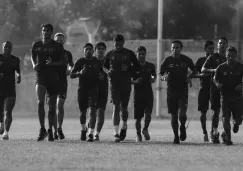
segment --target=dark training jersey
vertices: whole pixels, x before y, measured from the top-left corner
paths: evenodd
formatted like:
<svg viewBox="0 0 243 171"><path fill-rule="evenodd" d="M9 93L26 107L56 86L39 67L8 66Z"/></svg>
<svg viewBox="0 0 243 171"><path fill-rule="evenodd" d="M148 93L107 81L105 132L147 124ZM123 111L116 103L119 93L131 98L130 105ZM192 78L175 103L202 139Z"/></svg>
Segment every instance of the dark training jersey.
<svg viewBox="0 0 243 171"><path fill-rule="evenodd" d="M172 56L170 56L164 59L161 65L160 69L160 73L159 73L161 76L165 74L166 73L168 74L167 87L167 93L168 95L171 94L177 95L182 93L186 90L184 89L188 89L188 84L186 81L188 73L188 69L189 67L191 71L195 72L195 70L196 70L193 62L192 59L186 56L181 54L179 58L176 58Z"/></svg>
<svg viewBox="0 0 243 171"><path fill-rule="evenodd" d="M237 64L233 67L232 68L228 66L226 62L222 64L217 68L216 73L214 78L218 83L222 84L222 88L220 89L222 98L224 100L234 100L242 98L242 90L238 91L235 90L236 86L242 83L243 73L243 65L237 62Z"/></svg>
<svg viewBox="0 0 243 171"><path fill-rule="evenodd" d="M0 81L0 91L4 91L4 89L9 88L14 88L15 86L15 72L16 72L20 73L20 61L18 57L12 55L8 57L4 57L1 53L0 56L0 73L3 73L3 76L1 80Z"/></svg>
<svg viewBox="0 0 243 171"><path fill-rule="evenodd" d="M128 49L124 48L120 51L112 50L107 53L104 60L104 68L109 71L109 75L111 82L111 84L122 85L121 83L123 82L131 79L130 73L132 64L135 67L139 68L140 66L139 62L138 61L134 52ZM122 66L125 65L128 67L128 71L122 71Z"/></svg>
<svg viewBox="0 0 243 171"><path fill-rule="evenodd" d="M98 79L98 74L102 72L103 72L102 65L102 63L95 57L90 58L92 59L88 59L83 57L83 58L78 59L75 63L73 68L71 72L72 73L80 72L83 68L87 68L87 69L86 73L79 76L79 88L90 89L95 88L93 87L97 86L99 80Z"/></svg>
<svg viewBox="0 0 243 171"><path fill-rule="evenodd" d="M60 70L59 75L61 85L62 84L67 84L67 72L68 66L66 65L62 66L60 66ZM70 51L64 50L64 55L67 61L68 65L72 67L74 66L73 59L72 55Z"/></svg>
<svg viewBox="0 0 243 171"><path fill-rule="evenodd" d="M210 88L211 83L211 79L210 75L206 75L204 76L200 76L200 88ZM202 67L204 64L207 58L207 56L206 58L205 56L200 58L196 61L195 66L199 74L201 74L201 71Z"/></svg>
<svg viewBox="0 0 243 171"><path fill-rule="evenodd" d="M141 96L146 98L147 96L153 93L151 83L152 76L155 77L156 77L155 65L153 63L147 62L146 62L144 66L140 65L140 69L139 69L132 67L132 76L133 80L135 80L141 77L142 79L140 83L136 84L134 84L134 94L136 97Z"/></svg>

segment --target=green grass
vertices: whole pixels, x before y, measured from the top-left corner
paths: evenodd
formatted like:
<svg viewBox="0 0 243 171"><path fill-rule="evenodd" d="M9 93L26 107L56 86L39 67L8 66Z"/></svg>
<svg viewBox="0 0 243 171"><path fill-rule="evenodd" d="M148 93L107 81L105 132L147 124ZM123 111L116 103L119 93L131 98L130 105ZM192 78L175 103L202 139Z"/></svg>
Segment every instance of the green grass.
<svg viewBox="0 0 243 171"><path fill-rule="evenodd" d="M38 132L39 126L37 118L31 119L25 119L15 118L10 131L10 141L0 141L0 170L56 170L110 170L114 171L121 170L121 171L128 170L164 170L169 171L174 170L178 170L182 171L187 170L215 170L226 171L241 170L243 165L242 161L243 155L243 141L241 129L238 134L233 134L232 138L235 146L215 145L207 143L203 143L202 130L198 121L191 121L187 130L188 136L187 140L179 145L174 145L171 143L173 139L173 134L168 120L152 120L150 129L151 141L138 143L135 142L135 136L134 121L129 119L128 128L128 134L125 141L117 144L113 144L113 133L111 120L106 120L104 127L100 136L101 141L91 143L79 141L80 133L80 126L78 118L65 120L63 129L66 136L66 140L51 142L46 141L40 142L35 141ZM222 125L220 124L219 132L222 132ZM208 128L210 128L209 121Z"/></svg>

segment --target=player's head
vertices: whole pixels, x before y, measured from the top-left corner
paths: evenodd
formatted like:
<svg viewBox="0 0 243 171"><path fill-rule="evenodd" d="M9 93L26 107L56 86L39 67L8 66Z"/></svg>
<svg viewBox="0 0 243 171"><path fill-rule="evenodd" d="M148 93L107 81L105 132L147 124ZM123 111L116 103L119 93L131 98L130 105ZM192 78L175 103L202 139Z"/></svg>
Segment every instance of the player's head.
<svg viewBox="0 0 243 171"><path fill-rule="evenodd" d="M218 51L223 52L225 52L228 46L228 41L226 37L220 37L218 40L218 46L217 44Z"/></svg>
<svg viewBox="0 0 243 171"><path fill-rule="evenodd" d="M226 58L228 63L235 63L237 60L237 51L235 47L229 47L228 49L227 47L226 54Z"/></svg>
<svg viewBox="0 0 243 171"><path fill-rule="evenodd" d="M95 53L97 56L98 57L104 57L105 53L107 48L105 43L103 42L98 42L97 44L96 42L95 49Z"/></svg>
<svg viewBox="0 0 243 171"><path fill-rule="evenodd" d="M90 58L92 57L94 52L93 45L90 43L86 43L83 48L85 57Z"/></svg>
<svg viewBox="0 0 243 171"><path fill-rule="evenodd" d="M146 60L146 48L144 46L140 46L136 48L136 54L137 58L139 61L140 62L145 62Z"/></svg>
<svg viewBox="0 0 243 171"><path fill-rule="evenodd" d="M114 46L116 51L118 51L122 50L125 42L124 36L122 34L118 34L114 36L113 40Z"/></svg>
<svg viewBox="0 0 243 171"><path fill-rule="evenodd" d="M59 32L54 35L54 40L59 43L63 45L65 42L65 37L63 33Z"/></svg>
<svg viewBox="0 0 243 171"><path fill-rule="evenodd" d="M2 50L3 54L10 55L12 51L12 43L9 41L7 41L3 43L2 46Z"/></svg>
<svg viewBox="0 0 243 171"><path fill-rule="evenodd" d="M51 39L51 38L53 31L53 26L50 24L42 24L41 27L42 31L42 35L43 39Z"/></svg>
<svg viewBox="0 0 243 171"><path fill-rule="evenodd" d="M172 42L171 47L171 51L173 56L177 56L180 55L181 49L182 51L183 46L182 42L180 40L176 40Z"/></svg>
<svg viewBox="0 0 243 171"><path fill-rule="evenodd" d="M203 47L204 45L204 51L205 51L207 56L213 54L214 52L214 42L210 40L206 40L208 41L205 41Z"/></svg>

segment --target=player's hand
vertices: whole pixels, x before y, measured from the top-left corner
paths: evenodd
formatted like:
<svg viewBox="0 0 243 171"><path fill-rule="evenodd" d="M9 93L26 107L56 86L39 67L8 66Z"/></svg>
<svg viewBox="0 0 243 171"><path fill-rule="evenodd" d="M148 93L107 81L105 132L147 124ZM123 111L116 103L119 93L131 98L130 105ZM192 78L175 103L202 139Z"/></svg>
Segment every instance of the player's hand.
<svg viewBox="0 0 243 171"><path fill-rule="evenodd" d="M71 72L71 70L67 70L66 73L67 76L69 76Z"/></svg>
<svg viewBox="0 0 243 171"><path fill-rule="evenodd" d="M213 73L216 73L216 69L211 69L212 74Z"/></svg>
<svg viewBox="0 0 243 171"><path fill-rule="evenodd" d="M155 83L156 79L156 77L152 77L150 81L151 83Z"/></svg>
<svg viewBox="0 0 243 171"><path fill-rule="evenodd" d="M4 74L2 73L0 73L0 81L2 79Z"/></svg>
<svg viewBox="0 0 243 171"><path fill-rule="evenodd" d="M39 65L37 64L32 68L36 71L39 71L40 69Z"/></svg>
<svg viewBox="0 0 243 171"><path fill-rule="evenodd" d="M98 79L100 80L104 80L104 76L103 73L100 72L98 75Z"/></svg>
<svg viewBox="0 0 243 171"><path fill-rule="evenodd" d="M21 83L21 76L17 76L17 84Z"/></svg>
<svg viewBox="0 0 243 171"><path fill-rule="evenodd" d="M49 56L48 60L46 60L46 65L52 65L52 60Z"/></svg>
<svg viewBox="0 0 243 171"><path fill-rule="evenodd" d="M222 84L218 83L216 84L217 88L221 89L223 86Z"/></svg>
<svg viewBox="0 0 243 171"><path fill-rule="evenodd" d="M134 84L138 84L141 83L142 79L142 77L140 77L132 82L136 83Z"/></svg>
<svg viewBox="0 0 243 171"><path fill-rule="evenodd" d="M160 77L161 81L168 81L168 75L165 75Z"/></svg>
<svg viewBox="0 0 243 171"><path fill-rule="evenodd" d="M192 82L191 78L187 78L186 80L187 84L189 84L190 87L192 87Z"/></svg>
<svg viewBox="0 0 243 171"><path fill-rule="evenodd" d="M243 83L241 83L237 85L235 89L237 91L241 91L243 88Z"/></svg>
<svg viewBox="0 0 243 171"><path fill-rule="evenodd" d="M86 73L87 71L87 67L85 65L84 68L78 73L81 75Z"/></svg>
<svg viewBox="0 0 243 171"><path fill-rule="evenodd" d="M122 71L128 71L128 66L126 64L122 64Z"/></svg>

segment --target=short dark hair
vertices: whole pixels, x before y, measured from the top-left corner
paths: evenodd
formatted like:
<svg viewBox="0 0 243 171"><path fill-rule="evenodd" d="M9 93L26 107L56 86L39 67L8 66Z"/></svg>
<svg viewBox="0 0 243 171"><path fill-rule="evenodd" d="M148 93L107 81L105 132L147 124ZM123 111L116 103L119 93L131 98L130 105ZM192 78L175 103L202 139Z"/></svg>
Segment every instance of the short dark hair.
<svg viewBox="0 0 243 171"><path fill-rule="evenodd" d="M54 37L61 36L64 38L65 38L64 34L60 32L59 32L55 34Z"/></svg>
<svg viewBox="0 0 243 171"><path fill-rule="evenodd" d="M225 37L221 37L217 40L225 40L228 45L228 39Z"/></svg>
<svg viewBox="0 0 243 171"><path fill-rule="evenodd" d="M181 41L179 40L175 40L171 43L174 44L176 43L179 44L182 49L183 47L183 45Z"/></svg>
<svg viewBox="0 0 243 171"><path fill-rule="evenodd" d="M53 31L53 26L50 24L43 24L42 23L41 28L46 28L51 30L52 33Z"/></svg>
<svg viewBox="0 0 243 171"><path fill-rule="evenodd" d="M137 53L143 51L146 53L146 48L144 46L140 46L136 48L136 51Z"/></svg>
<svg viewBox="0 0 243 171"><path fill-rule="evenodd" d="M226 51L227 52L232 52L237 53L237 52L236 48L231 46L232 47L228 47Z"/></svg>
<svg viewBox="0 0 243 171"><path fill-rule="evenodd" d="M113 41L113 42L118 41L125 42L124 36L122 34L118 34L114 36Z"/></svg>
<svg viewBox="0 0 243 171"><path fill-rule="evenodd" d="M205 50L207 48L211 45L214 45L214 42L210 40L206 40L203 45Z"/></svg>
<svg viewBox="0 0 243 171"><path fill-rule="evenodd" d="M93 50L93 45L90 43L86 43L83 48L83 49L89 46L92 47Z"/></svg>
<svg viewBox="0 0 243 171"><path fill-rule="evenodd" d="M105 43L103 42L97 42L95 46L95 50L99 47L101 46L105 48L106 50L107 48L107 47Z"/></svg>
<svg viewBox="0 0 243 171"><path fill-rule="evenodd" d="M4 41L2 45L5 46L3 45L7 46L6 45L10 46L14 45L9 41L5 41L5 43Z"/></svg>

